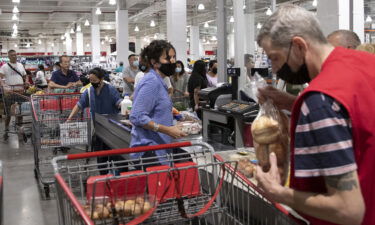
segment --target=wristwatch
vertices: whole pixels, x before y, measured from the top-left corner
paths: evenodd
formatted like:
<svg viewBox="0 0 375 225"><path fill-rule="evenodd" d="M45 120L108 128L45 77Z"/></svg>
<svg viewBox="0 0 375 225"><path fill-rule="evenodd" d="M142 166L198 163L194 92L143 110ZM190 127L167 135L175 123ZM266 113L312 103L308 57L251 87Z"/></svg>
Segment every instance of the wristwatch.
<svg viewBox="0 0 375 225"><path fill-rule="evenodd" d="M155 121L153 124L153 130L154 132L158 132L159 128L159 123L158 125Z"/></svg>

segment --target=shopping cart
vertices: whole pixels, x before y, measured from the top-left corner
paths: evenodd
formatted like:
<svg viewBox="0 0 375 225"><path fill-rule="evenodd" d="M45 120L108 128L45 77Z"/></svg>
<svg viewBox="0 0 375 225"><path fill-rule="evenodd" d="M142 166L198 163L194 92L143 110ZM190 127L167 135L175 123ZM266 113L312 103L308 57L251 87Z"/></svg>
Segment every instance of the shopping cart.
<svg viewBox="0 0 375 225"><path fill-rule="evenodd" d="M50 198L50 185L54 183L53 170L50 161L55 156L69 153L74 153L85 152L89 150L91 145L91 127L89 111L84 111L68 122L67 119L75 105L79 101L81 94L79 93L55 94L33 95L31 97L31 101L33 116L33 138L35 170L34 170L35 176L40 182L47 198Z"/></svg>
<svg viewBox="0 0 375 225"><path fill-rule="evenodd" d="M277 205L269 201L245 178L237 173L237 162L222 161L216 158L210 145L202 142L182 142L177 143L77 154L68 155L55 157L52 162L55 170L59 224L69 225L74 224L206 224L297 224L299 223L284 210L280 210ZM83 164L79 162L72 164L73 161L102 156L145 152L145 154L159 150L181 148L190 146L199 146L186 149L189 152L170 154L164 157L153 157L145 159L126 160L119 162L112 161L105 163L106 169L102 165L93 163ZM111 174L97 176L102 169L111 170ZM128 171L119 173L123 169Z"/></svg>
<svg viewBox="0 0 375 225"><path fill-rule="evenodd" d="M9 129L5 131L4 136L4 140L8 140L9 134L18 134L21 139L26 143L27 142L27 138L31 136L31 121L32 123L31 114L31 110L30 97L26 94L25 90L24 85L5 85L0 87L1 89L2 99L4 106L5 116L11 118L13 115L15 118L15 122L11 123Z"/></svg>

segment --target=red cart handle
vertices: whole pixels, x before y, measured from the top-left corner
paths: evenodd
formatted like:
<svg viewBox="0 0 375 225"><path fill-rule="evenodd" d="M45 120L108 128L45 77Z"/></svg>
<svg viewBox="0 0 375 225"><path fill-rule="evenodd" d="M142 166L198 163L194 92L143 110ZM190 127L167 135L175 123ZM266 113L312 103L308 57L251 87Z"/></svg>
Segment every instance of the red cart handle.
<svg viewBox="0 0 375 225"><path fill-rule="evenodd" d="M166 144L156 145L146 146L142 146L130 148L107 150L92 152L76 154L73 154L67 155L67 159L70 160L76 159L91 158L95 157L108 156L121 154L125 154L143 152L159 150L170 149L175 148L192 146L192 144L189 140L188 142L183 142Z"/></svg>

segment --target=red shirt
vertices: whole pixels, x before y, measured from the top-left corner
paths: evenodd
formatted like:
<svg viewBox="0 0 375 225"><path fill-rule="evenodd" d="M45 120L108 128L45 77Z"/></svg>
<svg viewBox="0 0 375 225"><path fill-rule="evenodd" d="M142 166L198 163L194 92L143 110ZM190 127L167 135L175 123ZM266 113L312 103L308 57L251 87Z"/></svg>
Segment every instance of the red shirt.
<svg viewBox="0 0 375 225"><path fill-rule="evenodd" d="M352 133L355 158L358 168L359 181L366 208L364 219L361 224L375 224L375 180L373 176L375 173L375 55L363 52L336 47L333 51L322 65L321 71L318 76L311 81L308 88L300 95L294 104L292 112L291 127L291 180L290 185L293 189L306 192L325 193L326 189L323 177L301 178L294 176L294 140L295 130L301 109L301 105L306 94L310 92L320 92L330 96L343 105L348 112L352 123ZM313 225L318 224L333 224L312 217L306 216Z"/></svg>

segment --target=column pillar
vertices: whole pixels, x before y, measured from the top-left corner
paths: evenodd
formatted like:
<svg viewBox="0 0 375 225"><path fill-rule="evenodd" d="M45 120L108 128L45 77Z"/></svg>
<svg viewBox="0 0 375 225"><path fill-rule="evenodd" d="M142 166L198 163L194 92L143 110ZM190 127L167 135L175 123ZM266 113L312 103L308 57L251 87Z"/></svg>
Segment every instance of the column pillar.
<svg viewBox="0 0 375 225"><path fill-rule="evenodd" d="M328 0L319 0L317 7L317 17L319 21L324 34L326 36L332 32L339 29L345 29L350 30L350 0L334 0L336 1ZM364 20L361 22L364 23Z"/></svg>
<svg viewBox="0 0 375 225"><path fill-rule="evenodd" d="M227 68L227 40L226 31L227 27L226 20L226 15L225 0L217 0L217 40L218 38L217 46L217 50L218 72L218 82L228 82L226 70Z"/></svg>
<svg viewBox="0 0 375 225"><path fill-rule="evenodd" d="M66 44L65 43L66 51L66 55L70 56L71 54L72 56L72 40L70 35L69 30L68 30L65 35L66 39L65 38Z"/></svg>
<svg viewBox="0 0 375 225"><path fill-rule="evenodd" d="M176 50L177 59L181 60L185 65L187 61L187 45L186 38L187 40L186 27L187 20L186 13L187 9L186 0L166 0L167 8L167 38L172 44Z"/></svg>
<svg viewBox="0 0 375 225"><path fill-rule="evenodd" d="M126 5L125 0L119 0L117 4L116 17L116 47L117 55L116 60L119 64L119 62L124 62L125 66L128 66L129 44L129 34L128 27L129 29L128 20L128 10L126 10Z"/></svg>
<svg viewBox="0 0 375 225"><path fill-rule="evenodd" d="M95 14L96 9L94 8L92 11L92 15L91 32L91 36L92 62L95 63L100 63L100 28L98 15Z"/></svg>
<svg viewBox="0 0 375 225"><path fill-rule="evenodd" d="M245 53L254 55L255 51L255 22L254 13L246 13L245 16L245 39L245 43L246 49Z"/></svg>
<svg viewBox="0 0 375 225"><path fill-rule="evenodd" d="M190 57L192 60L196 60L200 58L199 44L200 40L199 33L199 26L191 26L190 29Z"/></svg>
<svg viewBox="0 0 375 225"><path fill-rule="evenodd" d="M135 43L135 52L136 54L140 54L141 52L142 47L141 46L141 38L138 36L136 36Z"/></svg>
<svg viewBox="0 0 375 225"><path fill-rule="evenodd" d="M84 55L84 49L83 34L82 32L76 32L76 46L77 52L76 50L77 55Z"/></svg>
<svg viewBox="0 0 375 225"><path fill-rule="evenodd" d="M365 19L364 10L364 1L362 0L351 0L353 9L353 22L352 26L353 30L359 37L362 44L364 41L364 23Z"/></svg>
<svg viewBox="0 0 375 225"><path fill-rule="evenodd" d="M228 53L227 54L227 58L229 59L234 58L235 52L235 46L234 33L229 33L227 37L228 37L227 46L228 44L227 49ZM226 61L225 62L226 64Z"/></svg>
<svg viewBox="0 0 375 225"><path fill-rule="evenodd" d="M246 71L244 65L244 57L245 51L244 47L245 43L245 31L244 27L245 21L243 6L244 6L244 1L233 1L234 23L234 38L235 54L234 61L235 67L239 67L241 70L241 74L238 81L238 91L242 89L245 86L246 82Z"/></svg>

